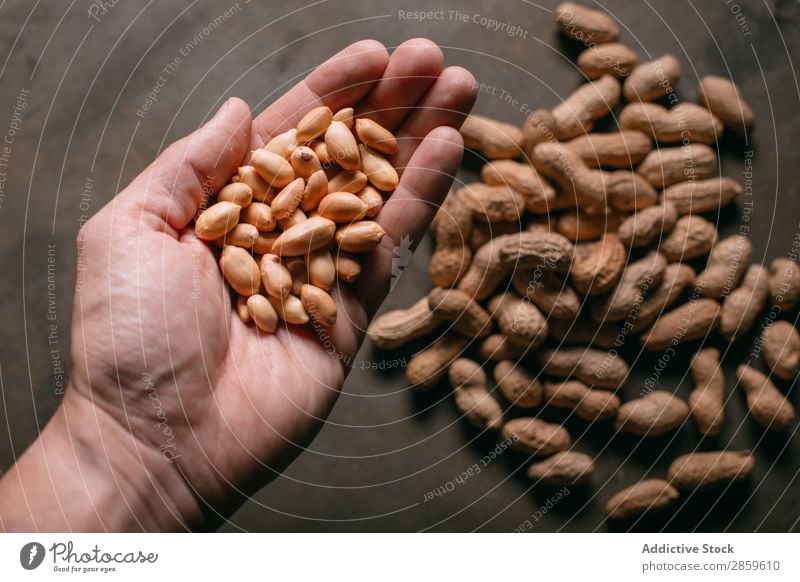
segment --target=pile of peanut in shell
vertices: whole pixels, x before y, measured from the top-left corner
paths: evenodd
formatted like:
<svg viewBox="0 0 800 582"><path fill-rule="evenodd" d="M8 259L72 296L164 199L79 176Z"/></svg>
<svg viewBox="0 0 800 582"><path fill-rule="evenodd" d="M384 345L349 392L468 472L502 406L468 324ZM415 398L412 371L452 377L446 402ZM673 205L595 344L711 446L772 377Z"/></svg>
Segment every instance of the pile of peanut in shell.
<svg viewBox="0 0 800 582"><path fill-rule="evenodd" d="M387 158L397 152L397 141L391 132L368 118L354 118L354 109L346 108L334 113L325 105L307 112L295 128L276 136L252 154L249 165L240 167L230 183L221 189L214 202L195 219L195 232L200 239L213 242L221 248L220 267L226 281L237 294L236 310L245 323L253 322L262 332L274 333L281 319L289 324L305 324L313 320L326 327L334 325L337 314L336 304L329 293L338 280L352 283L362 271L357 255L378 246L385 233L380 225L372 219L381 211L385 194L397 188L398 174Z"/></svg>
<svg viewBox="0 0 800 582"><path fill-rule="evenodd" d="M795 431L795 409L785 395L800 370L800 336L796 327L800 288L800 266L789 258L776 258L769 267L749 263L753 245L743 233L721 239L716 224L719 210L743 196L743 186L734 179L719 176L716 144L725 131L745 136L753 130L754 114L733 82L713 75L699 80L700 104L681 102L674 88L683 74L679 59L669 54L641 64L635 51L618 42L619 29L607 14L567 2L554 12L560 33L587 47L576 60L587 81L554 109L532 112L522 128L473 114L461 128L466 146L485 159L480 181L451 192L431 226L436 245L428 269L434 289L407 309L387 312L373 322L368 335L378 348L391 351L416 338L427 338L427 346L412 357L406 371L411 389L425 392L449 377L454 403L465 421L484 431L496 431L516 451L533 458L527 474L535 481L555 486L591 485L595 458L579 450L565 426L540 419L538 412L547 407L564 409L585 423L612 423L616 431L645 439L684 430L695 433L698 447L675 459L666 475L650 475L606 499L606 515L615 520L635 519L647 512L675 507L694 490L725 486L752 474L758 450L713 450L726 421L726 402L733 397L745 399L751 421L771 431ZM620 352L625 345L675 356L678 345L698 346L690 362L672 362L690 370L694 388L685 399L673 388L656 385L626 388L630 368ZM760 326L751 362L738 365L734 392L727 390L719 350L705 342L740 342ZM614 131L592 132L595 124L614 113Z"/></svg>

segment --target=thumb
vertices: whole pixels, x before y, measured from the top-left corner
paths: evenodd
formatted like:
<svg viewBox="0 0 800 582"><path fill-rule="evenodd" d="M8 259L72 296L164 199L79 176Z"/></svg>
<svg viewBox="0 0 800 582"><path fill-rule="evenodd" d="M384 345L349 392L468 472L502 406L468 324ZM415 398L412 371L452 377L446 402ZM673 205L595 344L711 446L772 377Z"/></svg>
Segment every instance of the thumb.
<svg viewBox="0 0 800 582"><path fill-rule="evenodd" d="M181 230L188 225L205 199L220 189L241 163L248 151L252 120L249 106L239 98L229 98L205 125L171 145L120 194L126 206L154 215L174 229Z"/></svg>

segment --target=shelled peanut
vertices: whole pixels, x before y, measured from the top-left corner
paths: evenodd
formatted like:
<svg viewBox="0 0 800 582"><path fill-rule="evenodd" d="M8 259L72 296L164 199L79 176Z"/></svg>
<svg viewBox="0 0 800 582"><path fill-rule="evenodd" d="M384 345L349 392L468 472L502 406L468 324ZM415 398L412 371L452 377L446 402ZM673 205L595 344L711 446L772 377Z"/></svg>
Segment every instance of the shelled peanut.
<svg viewBox="0 0 800 582"><path fill-rule="evenodd" d="M721 237L717 229L718 212L744 194L737 180L720 175L716 144L727 130L742 134L754 128L754 115L734 84L707 76L700 84L702 105L674 100L683 65L671 54L640 64L635 51L618 42L619 30L607 14L567 2L554 12L563 35L587 44L577 63L589 80L551 109L535 110L521 127L482 116L469 116L462 130L465 145L483 159L480 180L451 192L432 225L436 245L429 272L434 290L410 309L385 313L370 327L369 336L381 349L397 349L407 340L444 332L413 358L407 376L414 389L430 390L449 371L457 408L475 427L515 438L514 451L548 458L531 465L530 477L552 484L589 482L594 462L568 449L572 439L563 427L534 418L538 407L563 409L583 422L614 421L614 430L647 439L689 427L707 438L719 435L725 426L725 383L718 349L699 345L707 340L737 342L755 330L769 300L785 313L800 303L800 267L790 258L776 259L768 268L750 262L754 247L745 235ZM673 504L682 490L746 476L753 469L751 453L723 452L677 459L668 480L650 479L630 486L608 502L609 517L626 518ZM628 393L629 367L619 349L624 343L660 353L694 345L696 354L681 364L690 369L695 388L683 398L672 388ZM784 431L795 421L795 408L771 379L744 365L737 373L754 423ZM763 329L764 365L780 380L791 381L800 373L800 336L794 324L782 320ZM464 379L464 359L493 373L469 373L476 386ZM617 126L601 133L592 130L614 113ZM490 377L502 398L493 399ZM524 410L529 417L517 419L514 410Z"/></svg>
<svg viewBox="0 0 800 582"><path fill-rule="evenodd" d="M222 247L220 265L224 278L238 295L237 312L245 323L253 322L262 332L274 333L280 319L290 324L306 324L312 319L323 326L334 326L338 310L330 292L338 280L353 282L361 272L357 255L378 246L385 233L381 226L372 219L380 212L386 195L398 187L398 174L387 158L397 152L397 141L391 133L369 118L354 118L352 107L335 112L324 105L308 112L294 128L275 136L262 147L252 152L249 164L241 167L229 183L220 190L215 201L195 218L195 232L198 237Z"/></svg>

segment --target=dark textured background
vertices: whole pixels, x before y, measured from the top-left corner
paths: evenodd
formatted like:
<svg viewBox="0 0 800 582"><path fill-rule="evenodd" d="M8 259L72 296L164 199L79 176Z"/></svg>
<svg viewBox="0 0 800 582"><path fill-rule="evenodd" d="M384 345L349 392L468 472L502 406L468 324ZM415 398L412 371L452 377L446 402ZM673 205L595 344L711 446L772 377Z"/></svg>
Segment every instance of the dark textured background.
<svg viewBox="0 0 800 582"><path fill-rule="evenodd" d="M521 109L501 99L501 91L533 108L553 106L581 82L571 60L576 50L556 36L551 13L556 1L485 0L426 2L358 1L300 2L120 1L96 21L86 13L91 3L11 0L0 7L0 133L5 135L19 91L29 90L20 130L14 137L0 208L2 283L0 354L3 414L0 418L0 467L7 468L30 443L58 403L50 349L68 353L76 235L82 216L94 213L151 160L163 146L197 126L228 96L241 96L258 112L310 69L351 41L373 36L391 47L414 36L427 36L442 44L448 63L467 66L481 82L499 89L480 94L476 111L518 124L523 120ZM444 387L421 399L407 392L402 368L383 372L355 369L327 427L289 470L238 511L222 530L337 531L510 531L529 518L535 531L605 531L601 507L612 493L646 474L661 475L672 456L694 449L697 437L692 428L645 444L613 436L607 428L569 424L579 450L603 454L592 488L574 490L553 504L557 491L531 486L524 476L525 459L508 452L445 495L423 504L425 493L454 480L494 448L494 442L461 424ZM733 76L758 114L758 126L750 145L725 141L722 173L742 179L742 150L754 149L752 232L755 261L786 254L798 233L800 206L799 90L794 65L800 57L798 2L772 0L751 2L699 1L646 2L616 0L603 3L621 20L622 38L644 57L673 52L684 63L685 74L677 89L684 100L696 100L696 78L711 73ZM798 440L765 434L744 417L742 394L731 394L725 434L703 447L756 448L756 468L751 482L729 489L719 502L716 494L693 497L675 517L640 523L642 529L760 531L796 530L800 509ZM167 63L201 30L232 5L235 13L199 43L167 79L153 107L142 120L136 114ZM426 264L431 242L425 241L387 303L389 307L405 306L428 290ZM691 345L668 365L661 382L685 396L690 388L685 375ZM461 10L471 22L450 20L422 23L398 18L398 10ZM475 14L520 26L526 37L508 37L471 21ZM657 359L649 355L637 359L635 375L623 395L634 396ZM378 364L388 357L365 346L355 367ZM737 211L723 211L721 230L733 234L741 224ZM56 271L50 281L56 302L48 302L48 245L52 245ZM727 363L748 355L749 338L726 355ZM90 195L81 200L87 180L93 181ZM474 166L459 177L474 180ZM732 364L728 364L728 388L732 389Z"/></svg>

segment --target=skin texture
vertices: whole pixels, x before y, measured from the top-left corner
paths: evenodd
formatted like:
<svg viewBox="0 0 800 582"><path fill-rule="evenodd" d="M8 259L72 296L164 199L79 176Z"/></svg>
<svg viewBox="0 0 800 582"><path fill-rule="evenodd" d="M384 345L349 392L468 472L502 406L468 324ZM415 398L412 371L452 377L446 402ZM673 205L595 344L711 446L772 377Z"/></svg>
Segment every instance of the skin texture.
<svg viewBox="0 0 800 582"><path fill-rule="evenodd" d="M377 41L363 41L348 47L323 64L254 120L245 102L230 98L204 127L169 148L85 226L79 239L86 269L84 281L76 295L72 330L71 381L62 404L39 438L0 482L0 528L7 530L176 530L213 528L281 470L313 438L336 400L348 370L342 360L355 356L368 322L389 289L392 249L403 236L419 242L461 161L462 143L457 127L474 102L473 77L461 68L443 69L443 54L432 42L417 38L398 47L392 55ZM275 335L262 335L239 319L217 266L213 248L197 239L189 225L203 199L203 181L217 191L257 147L297 124L302 116L322 103L335 110L355 104L356 114L365 114L396 134L401 149L391 162L401 171L401 182L377 219L387 233L381 245L362 257L362 277L349 288L340 285L331 291L341 315L328 335L339 357L324 348L310 327L281 325ZM160 448L166 437L157 424L154 390L175 444L174 462L166 462ZM194 270L199 271L198 301L191 300Z"/></svg>

